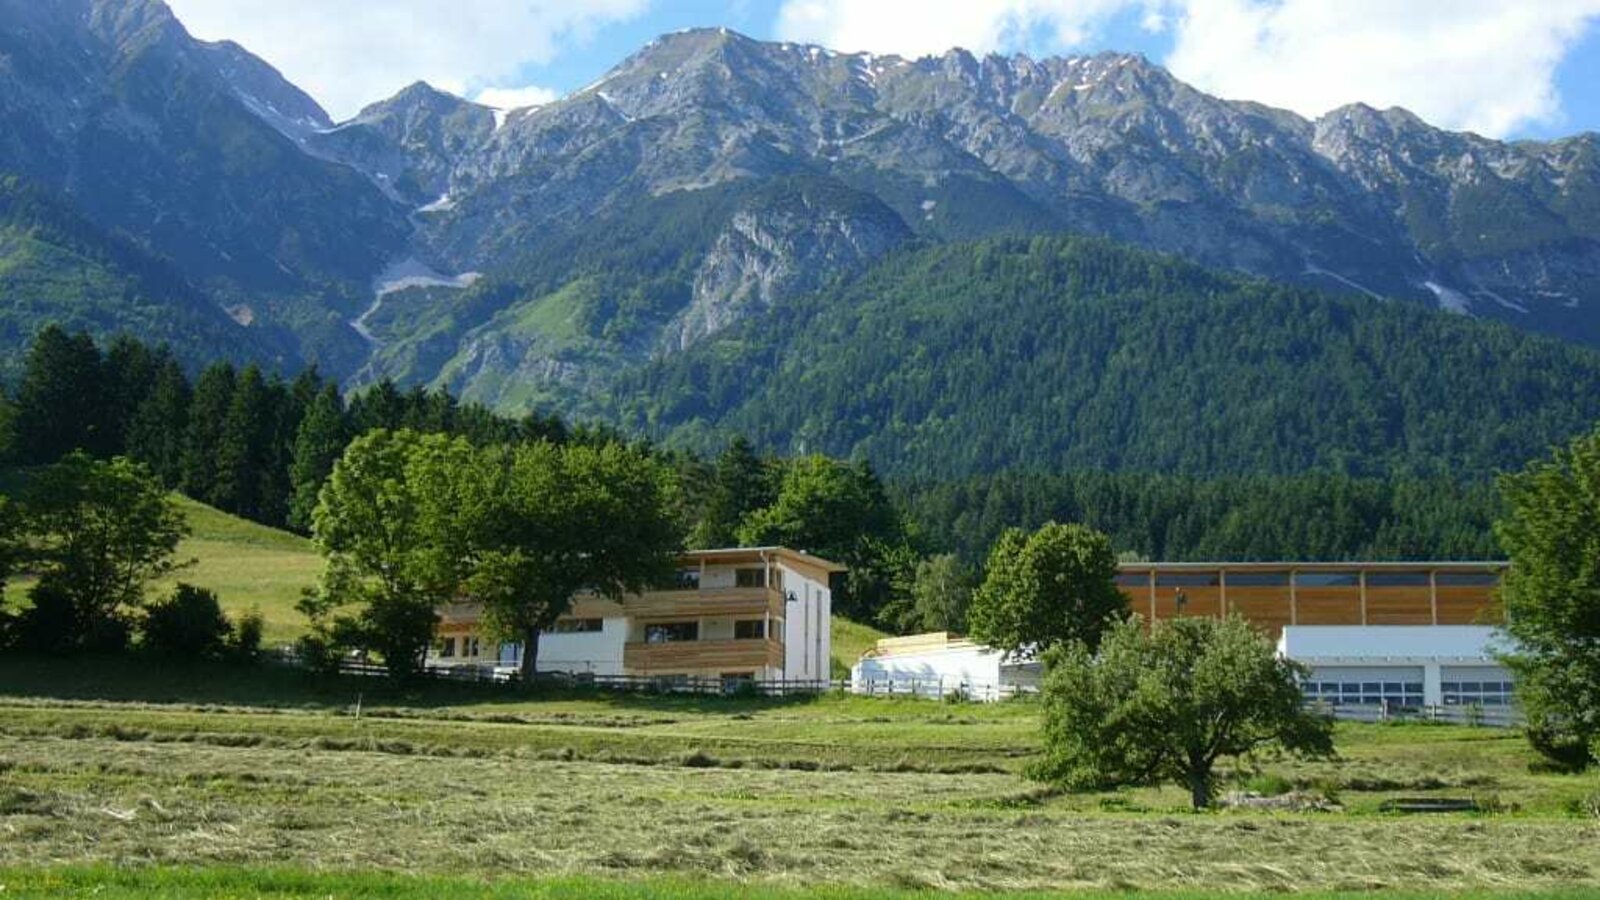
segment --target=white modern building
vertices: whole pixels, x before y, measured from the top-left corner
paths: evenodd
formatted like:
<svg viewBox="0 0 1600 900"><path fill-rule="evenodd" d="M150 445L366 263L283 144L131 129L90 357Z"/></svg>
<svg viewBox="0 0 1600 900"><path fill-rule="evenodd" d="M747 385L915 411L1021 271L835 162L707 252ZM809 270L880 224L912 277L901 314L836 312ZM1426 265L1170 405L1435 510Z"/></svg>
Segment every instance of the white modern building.
<svg viewBox="0 0 1600 900"><path fill-rule="evenodd" d="M831 577L844 571L844 567L812 555L782 547L753 547L685 552L673 583L617 602L593 595L575 596L570 611L539 637L537 671L608 677L631 676L665 680L707 678L738 680L819 682L828 679L831 653ZM435 643L427 656L427 666L513 669L521 663L521 645L491 641L481 630L477 606L462 602L443 609Z"/></svg>
<svg viewBox="0 0 1600 900"><path fill-rule="evenodd" d="M1336 705L1382 705L1390 707L1463 706L1503 707L1512 704L1513 678L1495 657L1506 648L1504 637L1492 626L1285 626L1278 643L1279 654L1311 668L1305 687L1306 698Z"/></svg>

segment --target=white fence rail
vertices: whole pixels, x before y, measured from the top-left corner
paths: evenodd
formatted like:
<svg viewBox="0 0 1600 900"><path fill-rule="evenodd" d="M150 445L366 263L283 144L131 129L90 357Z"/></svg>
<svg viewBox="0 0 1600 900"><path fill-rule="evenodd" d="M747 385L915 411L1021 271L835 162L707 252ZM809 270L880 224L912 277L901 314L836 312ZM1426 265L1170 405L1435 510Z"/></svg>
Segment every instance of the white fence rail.
<svg viewBox="0 0 1600 900"><path fill-rule="evenodd" d="M1415 707L1373 704L1348 704L1332 705L1316 702L1308 702L1307 707L1328 714L1338 720L1372 723L1402 721L1431 722L1504 728L1522 726L1525 720L1520 710L1513 706L1450 705Z"/></svg>

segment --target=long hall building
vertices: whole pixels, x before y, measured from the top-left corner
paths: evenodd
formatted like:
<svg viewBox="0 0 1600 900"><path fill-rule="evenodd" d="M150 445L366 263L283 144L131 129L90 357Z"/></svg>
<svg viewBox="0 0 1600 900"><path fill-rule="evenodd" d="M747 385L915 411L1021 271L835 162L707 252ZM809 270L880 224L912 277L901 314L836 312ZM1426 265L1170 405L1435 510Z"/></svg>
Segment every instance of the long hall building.
<svg viewBox="0 0 1600 900"><path fill-rule="evenodd" d="M1224 615L1235 612L1278 638L1286 626L1498 625L1501 619L1496 593L1506 562L1365 562L1325 563L1241 562L1184 563L1122 563L1117 579L1118 588L1128 597L1131 609L1151 621L1181 615Z"/></svg>

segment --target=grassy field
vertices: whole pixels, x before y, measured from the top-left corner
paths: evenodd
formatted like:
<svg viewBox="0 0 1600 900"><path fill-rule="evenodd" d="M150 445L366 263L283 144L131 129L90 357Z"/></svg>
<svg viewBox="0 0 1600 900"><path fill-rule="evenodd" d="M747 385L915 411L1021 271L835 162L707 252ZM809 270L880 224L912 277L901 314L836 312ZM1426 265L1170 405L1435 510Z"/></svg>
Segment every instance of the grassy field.
<svg viewBox="0 0 1600 900"><path fill-rule="evenodd" d="M1340 726L1338 760L1309 763L1266 756L1229 772L1227 788L1316 800L1321 812L1241 808L1194 815L1177 787L1060 795L1020 777L1038 744L1038 709L1029 701L987 705L834 696L780 700L531 693L512 686L437 684L399 690L372 678L313 679L295 670L174 667L137 659L64 662L0 659L0 894L8 896L539 897L840 897L912 896L928 889L1016 893L1064 889L1188 898L1242 892L1419 892L1415 896L1590 896L1600 889L1600 777L1537 773L1523 739L1514 732L1441 726ZM321 568L309 543L186 502L193 532L182 553L199 561L182 578L217 590L229 610L260 609L274 641L292 638L302 626L292 604ZM1417 817L1382 812L1384 801L1409 797L1471 798L1479 812ZM835 620L835 671L880 636L869 628Z"/></svg>
<svg viewBox="0 0 1600 900"><path fill-rule="evenodd" d="M1296 789L1335 801L1329 812L1230 809L1196 815L1175 787L1057 795L1017 775L1036 748L1037 712L1030 702L983 705L841 697L781 701L530 693L492 686L439 685L399 692L367 678L315 682L294 671L165 670L129 663L82 665L0 662L0 876L10 891L107 889L111 897L161 889L176 897L248 892L256 877L287 879L293 894L419 896L444 884L524 896L719 896L736 884L780 893L819 884L877 892L881 889L1242 891L1416 889L1454 896L1465 891L1566 890L1571 897L1600 889L1600 777L1532 773L1526 744L1513 732L1445 726L1340 726L1338 761L1312 763L1266 758L1231 774L1230 788ZM1383 800L1415 796L1475 798L1482 812L1420 817L1379 812Z"/></svg>

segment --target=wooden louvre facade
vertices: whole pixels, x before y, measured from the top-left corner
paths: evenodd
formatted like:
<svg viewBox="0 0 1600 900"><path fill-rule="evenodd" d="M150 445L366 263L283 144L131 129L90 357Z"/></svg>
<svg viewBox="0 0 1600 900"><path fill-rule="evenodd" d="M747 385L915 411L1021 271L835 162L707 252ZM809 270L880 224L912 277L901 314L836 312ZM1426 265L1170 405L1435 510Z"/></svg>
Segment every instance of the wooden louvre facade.
<svg viewBox="0 0 1600 900"><path fill-rule="evenodd" d="M1496 594L1506 562L1348 562L1344 563L1128 563L1120 566L1117 583L1134 612L1151 621L1182 615L1219 616L1236 613L1276 637L1288 625L1496 625L1502 617Z"/></svg>

